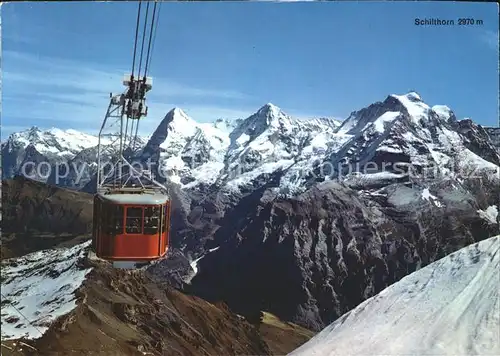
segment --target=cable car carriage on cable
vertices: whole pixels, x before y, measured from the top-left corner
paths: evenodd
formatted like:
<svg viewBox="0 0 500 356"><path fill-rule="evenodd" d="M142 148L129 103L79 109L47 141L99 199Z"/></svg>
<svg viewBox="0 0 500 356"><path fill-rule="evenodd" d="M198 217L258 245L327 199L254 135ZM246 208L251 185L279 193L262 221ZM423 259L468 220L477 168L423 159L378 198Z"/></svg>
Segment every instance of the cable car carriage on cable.
<svg viewBox="0 0 500 356"><path fill-rule="evenodd" d="M103 194L96 194L94 200L94 239L96 256L105 260L112 261L115 267L132 267L138 264L147 263L164 257L167 252L169 244L170 206L168 196L153 191L141 190L129 191L121 189Z"/></svg>
<svg viewBox="0 0 500 356"><path fill-rule="evenodd" d="M151 89L151 78L134 79L132 75L125 78L124 83L129 88L125 94L112 97L99 134L98 151L97 190L94 199L93 239L92 244L95 254L98 258L112 262L115 268L134 268L162 258L166 255L169 246L170 218L171 206L167 188L153 179L151 170L137 171L123 155L126 150L132 158L139 151L137 147L137 134L139 119L147 114L144 96L145 92ZM116 123L120 126L119 132L106 133L107 129L112 128ZM103 164L104 157L112 157L113 165Z"/></svg>

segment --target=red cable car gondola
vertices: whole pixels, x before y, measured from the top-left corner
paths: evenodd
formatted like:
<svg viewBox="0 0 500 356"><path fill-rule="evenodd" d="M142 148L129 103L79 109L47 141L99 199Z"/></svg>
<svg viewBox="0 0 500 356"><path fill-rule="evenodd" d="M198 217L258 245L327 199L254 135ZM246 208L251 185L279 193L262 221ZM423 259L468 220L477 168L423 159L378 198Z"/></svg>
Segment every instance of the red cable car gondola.
<svg viewBox="0 0 500 356"><path fill-rule="evenodd" d="M94 245L96 257L113 262L117 266L124 266L115 262L138 263L150 262L164 257L169 247L170 203L168 196L152 191L143 191L135 192L128 190L123 190L105 194L96 194L94 200Z"/></svg>

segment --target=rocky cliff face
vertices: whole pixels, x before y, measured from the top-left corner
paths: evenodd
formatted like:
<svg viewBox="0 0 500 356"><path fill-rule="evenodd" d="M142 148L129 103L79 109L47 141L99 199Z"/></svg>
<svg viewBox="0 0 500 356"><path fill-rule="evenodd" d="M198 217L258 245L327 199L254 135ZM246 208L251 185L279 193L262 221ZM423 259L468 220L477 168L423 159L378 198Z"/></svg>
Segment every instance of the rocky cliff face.
<svg viewBox="0 0 500 356"><path fill-rule="evenodd" d="M496 148L499 153L500 151L500 127L485 127L484 129L488 134L493 144Z"/></svg>
<svg viewBox="0 0 500 356"><path fill-rule="evenodd" d="M498 219L494 222L484 219L478 212L491 202L500 203L500 188L491 187L490 200L480 204L475 195L465 188L448 183L438 183L429 188L418 186L390 185L370 195L357 191L336 182L324 182L295 198L278 198L270 193L265 194L256 205L241 204L225 218L215 236L214 245L220 246L217 250L208 254L198 262L198 273L191 281L191 291L211 300L223 300L242 314L251 313L257 310L270 310L281 317L318 330L386 287L412 272L464 246L497 234L499 230Z"/></svg>
<svg viewBox="0 0 500 356"><path fill-rule="evenodd" d="M31 252L67 243L72 244L89 237L92 229L92 207L93 197L89 194L47 185L41 182L18 176L16 178L2 181L2 220L1 224L2 236L2 258L18 256Z"/></svg>
<svg viewBox="0 0 500 356"><path fill-rule="evenodd" d="M2 181L2 198L4 202L3 207L2 231L6 233L23 231L27 232L50 233L72 232L76 234L83 234L91 231L92 221L92 207L93 195L47 185L18 175L15 179Z"/></svg>

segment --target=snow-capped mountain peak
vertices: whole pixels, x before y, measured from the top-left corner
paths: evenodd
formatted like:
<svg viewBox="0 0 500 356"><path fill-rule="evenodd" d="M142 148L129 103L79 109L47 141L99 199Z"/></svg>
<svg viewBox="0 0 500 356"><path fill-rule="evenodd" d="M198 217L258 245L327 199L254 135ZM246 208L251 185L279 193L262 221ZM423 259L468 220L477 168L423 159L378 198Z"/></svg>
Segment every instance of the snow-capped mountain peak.
<svg viewBox="0 0 500 356"><path fill-rule="evenodd" d="M303 189L310 184L314 184L317 179L345 179L356 186L366 186L382 184L381 176L390 181L397 182L419 179L453 178L469 176L473 174L484 174L493 179L500 178L500 158L492 146L487 143L486 134L472 124L457 120L452 110L443 105L430 106L423 102L418 94L411 92L403 95L389 95L386 99L354 112L344 121L334 135L329 135L326 142L338 142L325 149L327 154L315 154L314 158L319 167L323 167L323 173L304 155L294 165L281 180L280 185L288 191L291 187ZM305 170L315 172L316 178L311 178L299 173ZM301 177L298 181L295 176Z"/></svg>
<svg viewBox="0 0 500 356"><path fill-rule="evenodd" d="M196 122L180 108L175 108L168 112L147 143L142 153L142 159L153 158L159 162L158 169L162 175L168 175L171 181L185 185L194 180L198 183L205 182L211 183L215 180L221 168L224 155L229 144L228 132L219 127L229 128L231 124L228 120L208 124Z"/></svg>
<svg viewBox="0 0 500 356"><path fill-rule="evenodd" d="M280 108L277 106L271 103L266 103L268 104L263 105L257 112L258 115L264 117L270 121L267 122L269 125L274 118L278 118L281 112L282 112Z"/></svg>
<svg viewBox="0 0 500 356"><path fill-rule="evenodd" d="M181 109L176 107L167 113L162 123L166 123L168 130L172 131L178 134L185 135L190 135L194 134L198 123L194 120Z"/></svg>
<svg viewBox="0 0 500 356"><path fill-rule="evenodd" d="M423 102L422 98L421 97L418 93L414 91L411 91L403 95L397 95L393 94L391 95L397 98L403 98L412 102Z"/></svg>
<svg viewBox="0 0 500 356"><path fill-rule="evenodd" d="M241 121L230 134L231 144L230 149L236 149L236 148L249 143L267 131L270 130L274 132L277 130L284 132L285 131L289 131L293 126L298 124L298 120L293 119L285 113L278 107L272 103L268 103L263 106L255 113L246 119Z"/></svg>
<svg viewBox="0 0 500 356"><path fill-rule="evenodd" d="M429 120L435 116L431 115L432 109L424 102L416 92L412 92L402 95L391 94L382 102L377 102L361 110L352 112L348 118L343 122L338 131L340 133L357 135L369 126L373 126L378 132L383 132L386 126L386 123L390 124L400 119L406 118L414 125L419 126L428 124ZM435 108L440 112L435 115L437 119L441 114L443 118L451 117L451 110L447 114L445 107L439 106Z"/></svg>
<svg viewBox="0 0 500 356"><path fill-rule="evenodd" d="M44 154L71 157L84 149L97 145L98 141L96 136L87 134L73 129L63 130L57 128L53 128L46 130L42 130L34 125L29 129L11 134L4 144L8 146L11 151L15 149L25 149L31 145L40 153Z"/></svg>
<svg viewBox="0 0 500 356"><path fill-rule="evenodd" d="M173 108L167 115L169 115L169 114L173 116L173 118L177 119L181 119L181 118L187 122L195 121L189 117L181 108L177 107Z"/></svg>
<svg viewBox="0 0 500 356"><path fill-rule="evenodd" d="M432 109L426 103L422 101L421 97L415 92L411 92L404 95L398 95L392 94L391 96L401 103L407 113L414 123L419 124L423 120L427 120L429 117L429 113Z"/></svg>
<svg viewBox="0 0 500 356"><path fill-rule="evenodd" d="M176 134L187 135L185 136L193 135L196 131L197 126L198 128L197 122L184 112L182 109L177 108L171 111L171 116L172 118L168 126L169 130L175 132Z"/></svg>
<svg viewBox="0 0 500 356"><path fill-rule="evenodd" d="M192 136L196 133L197 127L197 123L191 118L180 108L174 108L167 113L154 132L147 143L144 151L151 154L159 149L166 149L164 150L173 149L180 149L178 146L188 137Z"/></svg>

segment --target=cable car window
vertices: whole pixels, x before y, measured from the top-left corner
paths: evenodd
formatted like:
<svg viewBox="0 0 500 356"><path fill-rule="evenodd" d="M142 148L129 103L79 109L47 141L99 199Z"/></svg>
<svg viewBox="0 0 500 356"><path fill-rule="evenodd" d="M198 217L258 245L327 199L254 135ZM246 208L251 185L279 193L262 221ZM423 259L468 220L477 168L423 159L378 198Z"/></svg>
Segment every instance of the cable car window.
<svg viewBox="0 0 500 356"><path fill-rule="evenodd" d="M157 234L159 230L160 214L160 206L153 206L149 207L145 207L144 210L144 234L152 235L153 234Z"/></svg>
<svg viewBox="0 0 500 356"><path fill-rule="evenodd" d="M101 233L102 232L103 232L107 234L109 233L108 228L108 213L109 205L104 203L100 203L102 204L101 206L100 223L99 221Z"/></svg>
<svg viewBox="0 0 500 356"><path fill-rule="evenodd" d="M160 218L160 226L159 230L162 232L163 232L164 218L164 206L162 205L161 204L159 208Z"/></svg>
<svg viewBox="0 0 500 356"><path fill-rule="evenodd" d="M123 234L123 207L119 205L107 204L102 211L103 215L103 220L104 222L103 227L106 234L113 234L111 235L119 234Z"/></svg>
<svg viewBox="0 0 500 356"><path fill-rule="evenodd" d="M126 226L126 233L129 234L141 234L142 232L142 217L143 209L139 207L129 207L128 209L127 207Z"/></svg>
<svg viewBox="0 0 500 356"><path fill-rule="evenodd" d="M98 233L99 220L96 218L100 216L100 208L99 210L100 204L99 206L100 203L97 197L94 197L93 208L93 234L92 243L94 247L96 242L96 237Z"/></svg>
<svg viewBox="0 0 500 356"><path fill-rule="evenodd" d="M163 234L166 230L166 229L168 222L168 218L169 208L168 203L163 206L163 212L162 217L163 221L162 228L162 232Z"/></svg>
<svg viewBox="0 0 500 356"><path fill-rule="evenodd" d="M123 220L124 210L123 206L117 205L116 205L114 210L113 221L114 219L113 232L116 234L123 234Z"/></svg>

